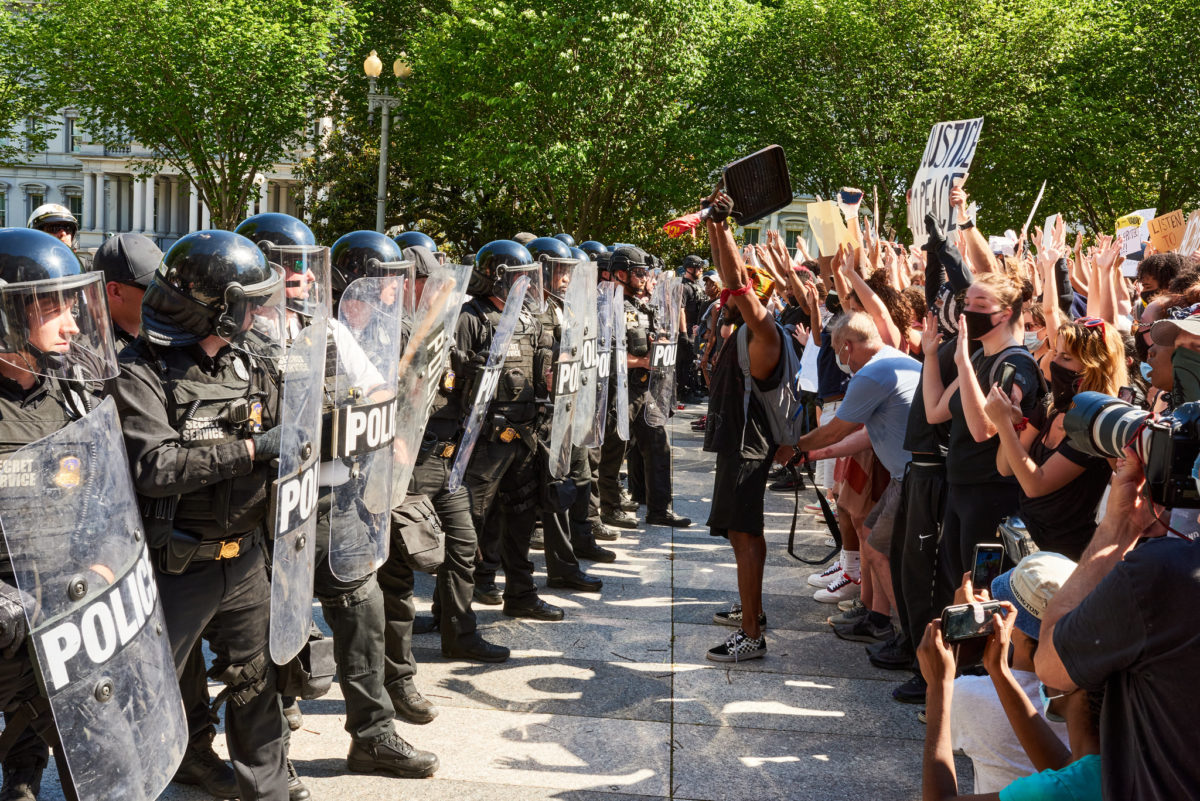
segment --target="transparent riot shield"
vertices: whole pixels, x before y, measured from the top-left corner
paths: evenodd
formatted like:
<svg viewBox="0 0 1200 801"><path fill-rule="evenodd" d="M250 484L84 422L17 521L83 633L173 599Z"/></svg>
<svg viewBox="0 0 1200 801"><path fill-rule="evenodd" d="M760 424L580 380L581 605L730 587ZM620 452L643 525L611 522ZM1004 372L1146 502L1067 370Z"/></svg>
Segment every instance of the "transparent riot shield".
<svg viewBox="0 0 1200 801"><path fill-rule="evenodd" d="M613 282L601 282L597 288L597 335L596 344L597 358L596 381L596 398L591 421L591 429L583 444L589 447L597 447L601 445L605 435L610 382L612 377L614 313L613 297L616 286Z"/></svg>
<svg viewBox="0 0 1200 801"><path fill-rule="evenodd" d="M583 350L587 313L585 307L589 298L586 285L576 267L572 272L569 285L565 289L561 311L560 338L554 364L552 384L553 409L548 447L550 476L563 479L569 469L576 414L582 387Z"/></svg>
<svg viewBox="0 0 1200 801"><path fill-rule="evenodd" d="M676 363L680 313L683 293L682 278L663 274L655 284L651 297L653 316L650 349L650 373L647 402L645 406L645 419L647 424L653 426L664 426L669 419L675 400Z"/></svg>
<svg viewBox="0 0 1200 801"><path fill-rule="evenodd" d="M613 293L613 317L614 355L612 367L616 377L615 415L618 435L622 441L629 441L630 434L626 318L624 308L624 287L616 283Z"/></svg>
<svg viewBox="0 0 1200 801"><path fill-rule="evenodd" d="M595 263L583 260L576 269L575 283L583 283L584 300L582 310L583 333L581 343L581 387L577 396L572 438L572 442L576 447L591 444L595 429L593 424L597 406L598 360L598 329L599 305L597 280Z"/></svg>
<svg viewBox="0 0 1200 801"><path fill-rule="evenodd" d="M397 397L402 400L397 407L395 437L392 506L400 505L406 496L422 437L430 416L439 384L445 372L466 287L471 271L471 265L447 265L432 271L426 280L412 321L406 326L409 330L400 362Z"/></svg>
<svg viewBox="0 0 1200 801"><path fill-rule="evenodd" d="M281 442L277 478L272 488L271 519L274 540L271 585L270 654L276 664L284 665L299 652L308 638L312 615L319 468L328 320L323 306L316 305L310 322L293 337L280 364L280 409L278 419L284 427Z"/></svg>
<svg viewBox="0 0 1200 801"><path fill-rule="evenodd" d="M447 483L447 490L452 493L462 486L462 480L479 436L485 415L496 392L508 347L520 318L530 282L522 276L513 283L506 296L504 311L493 335L488 357L477 382L471 409Z"/></svg>
<svg viewBox="0 0 1200 801"><path fill-rule="evenodd" d="M404 278L396 277L367 277L351 282L340 298L337 322L332 322L330 336L335 344L336 362L332 414L322 440L327 443L326 454L332 463L322 480L332 488L329 558L332 574L342 581L357 580L379 567L387 558L394 461L392 446L395 430Z"/></svg>
<svg viewBox="0 0 1200 801"><path fill-rule="evenodd" d="M153 570L133 489L115 403L109 398L82 419L1 459L0 470L5 489L0 495L0 525L9 550L16 583L23 594L37 681L51 708L73 787L81 801L117 798L150 801L166 788L187 749L188 733Z"/></svg>

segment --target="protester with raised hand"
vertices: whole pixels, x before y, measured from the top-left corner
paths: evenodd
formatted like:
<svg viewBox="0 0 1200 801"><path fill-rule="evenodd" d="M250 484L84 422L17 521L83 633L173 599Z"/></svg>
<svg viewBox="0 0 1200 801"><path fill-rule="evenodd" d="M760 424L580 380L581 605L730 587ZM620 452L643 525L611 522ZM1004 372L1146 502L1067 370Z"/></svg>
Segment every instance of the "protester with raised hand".
<svg viewBox="0 0 1200 801"><path fill-rule="evenodd" d="M764 496L768 474L777 443L773 443L769 422L760 402L752 393L747 402L739 349L729 340L718 356L712 377L704 449L716 453L713 498L708 523L712 535L727 537L735 554L740 605L713 618L718 622L738 627L724 642L709 650L706 657L712 661L733 662L762 657L766 652L762 590L766 553L764 534ZM785 379L780 370L783 341L778 326L754 291L754 282L739 257L727 220L734 202L721 190L709 199L714 212L706 223L714 260L725 286L726 308L748 328L749 372L761 390L775 389Z"/></svg>
<svg viewBox="0 0 1200 801"><path fill-rule="evenodd" d="M884 345L893 348L903 347L901 331L893 321L887 307L854 266L854 251L851 245L845 244L840 247L834 263L835 269L849 291L849 295L844 296L849 308L854 311L863 311L869 314L878 329Z"/></svg>
<svg viewBox="0 0 1200 801"><path fill-rule="evenodd" d="M955 357L959 377L948 386L943 385L936 358L937 338L927 337L923 342L926 358L923 374L923 395L929 423L950 422L947 474L949 485L943 529L940 576L944 593L970 565L976 543L994 537L999 521L1018 510L1017 482L998 473L995 461L999 443L994 425L985 412L985 391L1007 374L1006 389L1021 410L1021 417L1028 417L1044 393L1037 365L1015 335L1022 322L1022 308L1029 299L1029 285L1000 272L980 276L967 290ZM971 342L980 343L972 355Z"/></svg>

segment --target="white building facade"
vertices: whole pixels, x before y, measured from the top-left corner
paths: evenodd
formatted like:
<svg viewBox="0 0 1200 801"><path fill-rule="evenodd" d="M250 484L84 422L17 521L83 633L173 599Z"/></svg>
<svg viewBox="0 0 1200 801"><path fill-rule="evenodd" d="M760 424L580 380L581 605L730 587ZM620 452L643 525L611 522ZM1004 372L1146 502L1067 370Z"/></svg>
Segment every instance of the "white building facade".
<svg viewBox="0 0 1200 801"><path fill-rule="evenodd" d="M138 158L150 158L151 152L135 143L117 148L90 142L86 132L80 129L78 113L71 109L64 109L54 135L40 152L30 152L15 166L0 166L0 227L24 227L32 210L45 203L58 203L68 207L81 223L77 245L80 250L94 250L107 236L128 231L144 234L164 250L184 234L210 227L210 215L196 188L168 164L152 177L142 177L137 168ZM278 164L256 176L256 192L248 203L247 214L269 211L297 214L301 189L291 164Z"/></svg>

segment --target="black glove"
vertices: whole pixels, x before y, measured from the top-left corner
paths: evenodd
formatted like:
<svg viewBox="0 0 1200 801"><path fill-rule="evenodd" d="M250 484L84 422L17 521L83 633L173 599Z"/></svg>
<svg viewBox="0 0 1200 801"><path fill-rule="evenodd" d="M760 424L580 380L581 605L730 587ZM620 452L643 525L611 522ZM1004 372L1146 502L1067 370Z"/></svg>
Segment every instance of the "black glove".
<svg viewBox="0 0 1200 801"><path fill-rule="evenodd" d="M24 642L27 634L27 626L22 604L22 593L15 587L0 580L0 654L7 658L11 658Z"/></svg>
<svg viewBox="0 0 1200 801"><path fill-rule="evenodd" d="M269 430L251 437L255 449L254 462L267 462L279 458L285 425L277 425Z"/></svg>
<svg viewBox="0 0 1200 801"><path fill-rule="evenodd" d="M719 193L714 201L706 200L702 202L702 208L710 208L709 218L716 222L725 222L732 213L734 205L732 198L723 192Z"/></svg>
<svg viewBox="0 0 1200 801"><path fill-rule="evenodd" d="M946 277L956 293L962 291L971 284L973 280L972 275L955 243L949 239L942 230L935 217L931 213L926 215L925 221L929 238L927 248L930 255L936 254L941 267L945 270Z"/></svg>

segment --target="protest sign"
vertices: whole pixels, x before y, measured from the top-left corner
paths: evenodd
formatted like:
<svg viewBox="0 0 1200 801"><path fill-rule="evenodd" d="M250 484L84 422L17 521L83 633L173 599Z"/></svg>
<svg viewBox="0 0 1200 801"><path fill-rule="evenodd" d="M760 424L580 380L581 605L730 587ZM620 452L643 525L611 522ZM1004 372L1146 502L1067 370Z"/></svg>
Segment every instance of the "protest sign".
<svg viewBox="0 0 1200 801"><path fill-rule="evenodd" d="M1182 240L1177 252L1183 255L1190 255L1200 249L1200 210L1194 210L1189 216Z"/></svg>
<svg viewBox="0 0 1200 801"><path fill-rule="evenodd" d="M1049 248L1053 239L1053 231L1056 221L1059 216L1058 214L1054 214L1046 218L1042 232L1042 239L1039 245L1039 250L1045 250Z"/></svg>
<svg viewBox="0 0 1200 801"><path fill-rule="evenodd" d="M1136 275L1136 270L1144 252L1144 242L1149 239L1148 223L1156 215L1156 209L1152 208L1137 211L1117 219L1116 224L1116 237L1120 244L1120 253L1124 258L1121 267L1122 274L1131 277Z"/></svg>
<svg viewBox="0 0 1200 801"><path fill-rule="evenodd" d="M849 243L853 241L836 202L831 200L809 203L806 207L809 223L822 256L834 256L840 244Z"/></svg>
<svg viewBox="0 0 1200 801"><path fill-rule="evenodd" d="M1157 252L1165 253L1174 251L1182 242L1185 229L1185 222L1182 210L1177 210L1150 220L1147 225L1150 241Z"/></svg>
<svg viewBox="0 0 1200 801"><path fill-rule="evenodd" d="M943 227L948 227L950 218L949 195L955 179L967 176L979 140L984 117L972 119L938 123L933 126L919 167L909 193L908 204L908 226L913 235L914 246L920 247L927 239L924 220L926 214L932 212Z"/></svg>

